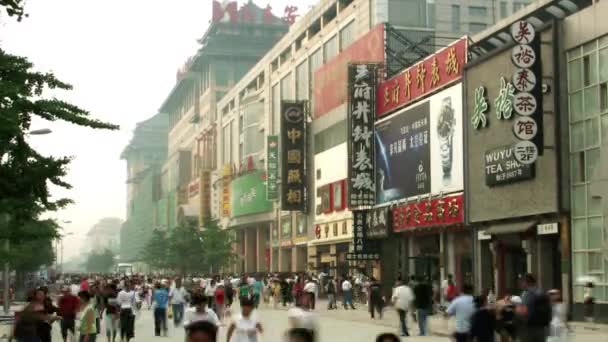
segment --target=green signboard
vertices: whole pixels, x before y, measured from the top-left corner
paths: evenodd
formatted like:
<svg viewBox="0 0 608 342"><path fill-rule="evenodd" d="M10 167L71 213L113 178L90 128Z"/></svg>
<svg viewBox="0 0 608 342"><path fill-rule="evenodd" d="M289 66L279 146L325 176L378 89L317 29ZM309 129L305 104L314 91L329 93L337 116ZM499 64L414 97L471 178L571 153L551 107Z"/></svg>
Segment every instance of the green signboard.
<svg viewBox="0 0 608 342"><path fill-rule="evenodd" d="M267 136L267 200L274 201L278 200L278 188L277 184L278 174L279 169L278 168L279 159L278 158L278 145L279 139L277 135Z"/></svg>
<svg viewBox="0 0 608 342"><path fill-rule="evenodd" d="M270 211L273 207L272 202L268 201L266 197L266 186L262 171L255 171L254 172L242 175L232 180L231 185L231 211L232 217L236 217L245 215L254 214Z"/></svg>

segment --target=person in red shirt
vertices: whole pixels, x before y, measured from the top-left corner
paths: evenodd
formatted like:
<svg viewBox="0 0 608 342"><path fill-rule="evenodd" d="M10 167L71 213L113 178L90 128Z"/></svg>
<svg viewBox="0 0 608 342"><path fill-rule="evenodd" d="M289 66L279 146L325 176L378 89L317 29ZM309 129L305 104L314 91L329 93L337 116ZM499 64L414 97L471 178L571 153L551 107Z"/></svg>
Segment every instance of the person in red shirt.
<svg viewBox="0 0 608 342"><path fill-rule="evenodd" d="M225 292L224 285L221 281L217 287L215 293L215 298L216 312L220 321L222 321L224 317L225 307Z"/></svg>
<svg viewBox="0 0 608 342"><path fill-rule="evenodd" d="M78 297L74 296L71 292L69 287L65 286L62 290L62 295L58 302L59 309L58 313L60 317L62 317L60 324L61 328L61 332L64 342L68 342L68 334L71 330L71 334L75 336L75 323L76 315L79 309L80 302Z"/></svg>
<svg viewBox="0 0 608 342"><path fill-rule="evenodd" d="M85 277L84 277L81 282L80 287L80 291L89 291L89 286L88 279Z"/></svg>

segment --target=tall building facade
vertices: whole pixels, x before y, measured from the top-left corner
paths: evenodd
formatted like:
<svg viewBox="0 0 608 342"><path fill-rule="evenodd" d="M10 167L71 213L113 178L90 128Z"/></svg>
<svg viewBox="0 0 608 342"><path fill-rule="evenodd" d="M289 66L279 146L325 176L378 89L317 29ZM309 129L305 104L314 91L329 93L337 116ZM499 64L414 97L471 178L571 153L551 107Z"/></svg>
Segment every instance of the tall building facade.
<svg viewBox="0 0 608 342"><path fill-rule="evenodd" d="M86 249L88 252L101 253L107 249L112 251L113 253L118 254L120 250L120 233L121 227L124 221L118 218L102 218L87 232L87 244Z"/></svg>
<svg viewBox="0 0 608 342"><path fill-rule="evenodd" d="M167 138L169 122L168 116L164 114L157 114L149 119L137 124L130 142L122 152L121 159L126 160L127 178L127 214L126 219L120 231L120 260L124 262L132 262L139 261L143 248L155 227L154 216L157 201L160 194L160 182L161 168L167 157Z"/></svg>

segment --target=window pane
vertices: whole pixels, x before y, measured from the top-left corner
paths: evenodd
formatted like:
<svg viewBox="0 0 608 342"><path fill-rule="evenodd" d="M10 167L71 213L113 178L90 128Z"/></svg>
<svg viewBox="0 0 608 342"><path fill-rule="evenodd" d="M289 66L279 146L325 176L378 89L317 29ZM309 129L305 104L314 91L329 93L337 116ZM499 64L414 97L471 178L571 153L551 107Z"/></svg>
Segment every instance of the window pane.
<svg viewBox="0 0 608 342"><path fill-rule="evenodd" d="M288 75L281 79L280 84L281 82L281 99L284 100L294 100L293 88L292 81L292 73L289 73Z"/></svg>
<svg viewBox="0 0 608 342"><path fill-rule="evenodd" d="M588 275L587 262L587 254L585 253L575 253L574 256L574 262L573 271L575 275L575 278L578 278L584 275Z"/></svg>
<svg viewBox="0 0 608 342"><path fill-rule="evenodd" d="M401 0L402 1L388 1L389 5L389 22L393 25L407 27L428 27L426 22L427 16L426 10L427 8L427 0L409 0L405 1Z"/></svg>
<svg viewBox="0 0 608 342"><path fill-rule="evenodd" d="M451 10L451 25L452 31L457 32L461 31L460 22L461 22L460 15L460 6L458 5L452 5Z"/></svg>
<svg viewBox="0 0 608 342"><path fill-rule="evenodd" d="M583 45L583 53L588 53L594 51L596 48L597 50L597 40L596 42L595 40Z"/></svg>
<svg viewBox="0 0 608 342"><path fill-rule="evenodd" d="M337 35L335 35L327 41L324 45L324 60L326 63L335 56L337 55L338 51L338 46Z"/></svg>
<svg viewBox="0 0 608 342"><path fill-rule="evenodd" d="M608 48L605 48L599 51L599 81L601 82L608 81Z"/></svg>
<svg viewBox="0 0 608 342"><path fill-rule="evenodd" d="M502 19L507 17L507 3L505 1L501 1L500 4L500 18Z"/></svg>
<svg viewBox="0 0 608 342"><path fill-rule="evenodd" d="M571 171L572 175L571 175L573 183L581 183L585 181L585 176L584 172L585 168L584 159L585 161L584 154L586 152L577 152L572 154L571 155Z"/></svg>
<svg viewBox="0 0 608 342"><path fill-rule="evenodd" d="M602 119L601 127L602 125L602 131L601 136L603 146L608 144L608 114L603 116L602 115L601 121Z"/></svg>
<svg viewBox="0 0 608 342"><path fill-rule="evenodd" d="M576 250L582 250L587 249L587 223L586 219L573 219L573 230L572 234L573 238L573 248L576 252Z"/></svg>
<svg viewBox="0 0 608 342"><path fill-rule="evenodd" d="M273 132L274 134L278 133L279 129L280 121L280 105L281 101L280 96L280 90L278 82L277 84L272 87L272 94L273 122Z"/></svg>
<svg viewBox="0 0 608 342"><path fill-rule="evenodd" d="M597 51L583 57L583 83L585 86L592 85L597 83L598 70Z"/></svg>
<svg viewBox="0 0 608 342"><path fill-rule="evenodd" d="M476 6L469 6L469 15L484 19L487 17L487 9L486 7Z"/></svg>
<svg viewBox="0 0 608 342"><path fill-rule="evenodd" d="M578 60L570 61L568 65L569 91L574 91L580 89L582 86L582 59L576 59Z"/></svg>
<svg viewBox="0 0 608 342"><path fill-rule="evenodd" d="M487 24L483 23L469 23L469 29L471 33L475 33L480 32L486 29L487 28Z"/></svg>
<svg viewBox="0 0 608 342"><path fill-rule="evenodd" d="M588 221L588 249L601 249L604 241L603 235L602 218L590 218Z"/></svg>
<svg viewBox="0 0 608 342"><path fill-rule="evenodd" d="M588 214L589 216L594 215L602 215L602 197L601 197L592 189L592 185L588 185L589 187L587 192L588 198Z"/></svg>
<svg viewBox="0 0 608 342"><path fill-rule="evenodd" d="M307 68L308 64L306 60L296 67L296 84L297 100L307 100L308 98L309 87L308 78L308 72Z"/></svg>
<svg viewBox="0 0 608 342"><path fill-rule="evenodd" d="M585 145L588 147L594 147L598 145L599 145L599 123L598 118L594 118L589 120L585 121Z"/></svg>
<svg viewBox="0 0 608 342"><path fill-rule="evenodd" d="M578 121L584 118L583 112L583 108L582 91L577 91L579 92L574 93L569 96L569 100L570 112L571 121Z"/></svg>
<svg viewBox="0 0 608 342"><path fill-rule="evenodd" d="M590 272L594 272L603 271L602 258L602 254L600 253L595 253L593 252L588 254L588 258L589 270Z"/></svg>
<svg viewBox="0 0 608 342"><path fill-rule="evenodd" d="M608 46L608 35L606 35L602 37L599 40L599 46L601 47Z"/></svg>
<svg viewBox="0 0 608 342"><path fill-rule="evenodd" d="M585 152L586 153L585 157L586 161L586 175L585 179L592 181L599 179L599 171L598 167L600 162L600 151L599 147Z"/></svg>
<svg viewBox="0 0 608 342"><path fill-rule="evenodd" d="M573 189L573 195L572 199L573 203L573 209L572 207L574 217L582 217L586 216L586 196L585 185L575 186Z"/></svg>
<svg viewBox="0 0 608 342"><path fill-rule="evenodd" d="M599 86L594 86L584 90L584 112L586 117L593 117L599 113Z"/></svg>
<svg viewBox="0 0 608 342"><path fill-rule="evenodd" d="M571 125L571 151L578 151L584 149L584 142L585 126L584 122L580 122Z"/></svg>
<svg viewBox="0 0 608 342"><path fill-rule="evenodd" d="M340 46L341 50L343 50L349 46L354 40L355 32L354 33L355 24L354 26L354 21L352 21L340 30Z"/></svg>

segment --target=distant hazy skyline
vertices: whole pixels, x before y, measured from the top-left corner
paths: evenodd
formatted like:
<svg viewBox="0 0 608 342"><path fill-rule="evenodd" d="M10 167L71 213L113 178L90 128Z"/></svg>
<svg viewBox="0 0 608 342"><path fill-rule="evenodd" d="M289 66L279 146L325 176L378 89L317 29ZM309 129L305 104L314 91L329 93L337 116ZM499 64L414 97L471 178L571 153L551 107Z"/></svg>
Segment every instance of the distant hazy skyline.
<svg viewBox="0 0 608 342"><path fill-rule="evenodd" d="M170 2L154 0L26 0L26 11L30 15L18 24L13 18L0 17L0 44L6 52L28 57L38 71L52 71L60 79L73 85L75 90L55 95L92 112L92 117L121 125L120 131L99 131L56 122L34 122L32 129L49 128L54 132L50 135L30 137L32 144L44 154L74 156L67 180L73 186L73 190L53 189L53 197L71 197L76 203L64 210L49 214L63 224L65 233L74 233L65 239L65 259L79 254L86 232L102 217L125 218L126 182L126 163L120 160L120 154L129 141L136 123L148 118L156 113L174 85L176 72L190 56L196 53L199 46L196 40L202 37L210 22L212 0L174 0ZM270 3L276 16L281 16L286 5L299 5L299 14L304 14L317 0L254 0L261 8Z"/></svg>

